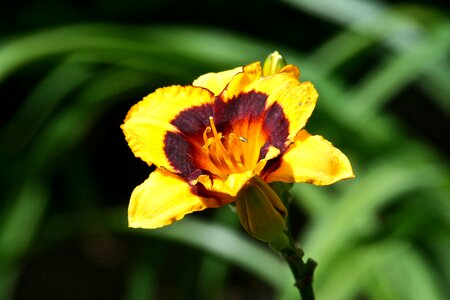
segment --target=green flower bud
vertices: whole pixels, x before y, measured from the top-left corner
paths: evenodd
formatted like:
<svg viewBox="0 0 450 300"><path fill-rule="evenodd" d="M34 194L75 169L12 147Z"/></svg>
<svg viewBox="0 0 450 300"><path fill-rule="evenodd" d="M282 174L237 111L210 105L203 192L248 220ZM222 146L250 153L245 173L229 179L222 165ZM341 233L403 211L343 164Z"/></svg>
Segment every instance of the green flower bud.
<svg viewBox="0 0 450 300"><path fill-rule="evenodd" d="M275 249L280 250L288 246L289 241L285 233L286 225L287 210L280 198L272 188L258 176L254 176L247 184L237 195L236 200L236 210L239 216L241 224L250 235L262 241L267 242Z"/></svg>
<svg viewBox="0 0 450 300"><path fill-rule="evenodd" d="M281 70L285 65L286 67L286 62L284 58L278 51L274 51L274 52L268 55L264 63L263 68L263 74L264 76L268 76L276 73Z"/></svg>

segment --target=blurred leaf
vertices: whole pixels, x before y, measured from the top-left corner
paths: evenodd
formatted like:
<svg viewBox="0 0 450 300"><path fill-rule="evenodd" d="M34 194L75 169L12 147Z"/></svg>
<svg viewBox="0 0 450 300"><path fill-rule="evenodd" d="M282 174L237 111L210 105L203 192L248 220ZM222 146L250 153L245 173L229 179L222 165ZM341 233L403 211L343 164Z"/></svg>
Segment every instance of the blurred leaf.
<svg viewBox="0 0 450 300"><path fill-rule="evenodd" d="M85 66L81 65L67 64L62 64L56 68L46 77L38 85L23 102L18 110L6 126L0 130L0 143L4 146L13 143L19 143L21 145L7 146L19 149L27 144L31 138L35 134L61 101L90 77L90 74ZM21 138L13 138L19 136Z"/></svg>
<svg viewBox="0 0 450 300"><path fill-rule="evenodd" d="M317 299L334 299L339 300L354 299L357 295L364 294L364 285L375 286L371 281L371 274L377 274L377 278L383 281L382 285L388 281L389 287L387 291L378 291L374 294L375 299L388 299L395 294L394 299L441 299L434 288L434 284L426 267L411 246L401 242L387 241L378 244L362 246L351 249L334 261L332 268L328 268L328 275L316 283ZM387 298L378 298L382 295ZM378 282L378 288L380 288L380 282Z"/></svg>
<svg viewBox="0 0 450 300"><path fill-rule="evenodd" d="M120 99L118 96L126 92L139 86L145 85L149 78L139 73L127 71L119 71L106 74L94 82L90 83L79 96L79 102L58 111L52 117L48 122L48 126L35 139L34 143L30 147L32 154L28 156L28 169L36 171L42 165L51 160L59 153L66 150L80 142L92 124L104 110L111 106Z"/></svg>
<svg viewBox="0 0 450 300"><path fill-rule="evenodd" d="M205 255L199 267L199 277L197 289L201 299L222 299L226 287L225 283L227 278L229 268L229 264L222 260L216 258L209 255Z"/></svg>
<svg viewBox="0 0 450 300"><path fill-rule="evenodd" d="M355 32L368 36L377 40L380 39L397 49L405 49L409 47L411 42L423 36L422 27L411 18L392 9L380 1L340 0L342 1L324 0L317 1L313 0L285 0L283 1L289 3L293 6L307 11L315 15L320 16L326 20L335 22L349 28Z"/></svg>
<svg viewBox="0 0 450 300"><path fill-rule="evenodd" d="M9 40L0 45L0 82L9 74L29 63L47 57L70 53L82 50L124 51L131 55L151 55L155 57L189 58L193 60L200 58L205 62L217 64L221 61L238 63L240 64L255 60L255 56L262 59L267 53L267 49L243 37L217 30L197 29L175 27L154 27L146 29L136 28L132 32L130 27L123 27L111 25L83 24L41 31L20 38ZM239 53L227 50L237 45L242 49Z"/></svg>
<svg viewBox="0 0 450 300"><path fill-rule="evenodd" d="M248 237L237 233L218 224L187 218L183 221L158 230L141 230L142 233L161 238L170 239L196 247L235 264L259 277L277 290L282 290L289 286L295 290L293 286L293 278L287 265L271 251L262 247Z"/></svg>
<svg viewBox="0 0 450 300"><path fill-rule="evenodd" d="M1 265L6 265L14 259L24 254L34 235L38 227L47 204L49 192L44 184L40 182L28 182L23 185L17 198L12 202L13 206L4 214L0 228L0 247Z"/></svg>
<svg viewBox="0 0 450 300"><path fill-rule="evenodd" d="M364 36L359 35L347 30L334 36L323 44L310 55L309 59L311 64L315 66L323 76L326 76L345 62L351 59L374 43L374 41Z"/></svg>
<svg viewBox="0 0 450 300"><path fill-rule="evenodd" d="M444 295L440 293L437 287L437 274L428 266L428 262L424 261L411 246L403 253L397 257L387 265L373 268L373 272L379 284L380 289L375 291L375 295L378 295L377 299L415 300L414 299L441 300L445 299ZM370 283L369 289L375 284Z"/></svg>
<svg viewBox="0 0 450 300"><path fill-rule="evenodd" d="M372 245L366 245L352 249L339 257L339 259L334 260L332 267L326 268L328 274L319 280L316 280L317 299L330 299L341 300L354 299L363 290L363 286L367 283L368 278L367 274L374 268L382 268L388 265L393 261L403 255L407 248L404 244L387 241L383 243Z"/></svg>
<svg viewBox="0 0 450 300"><path fill-rule="evenodd" d="M317 188L316 186L303 184L294 184L293 189L292 187L291 192L294 196L294 203L300 206L307 211L309 215L313 217L321 214L321 212L325 211L332 201L333 195L323 188L324 189Z"/></svg>
<svg viewBox="0 0 450 300"><path fill-rule="evenodd" d="M413 79L415 79L431 66L443 60L449 52L450 46L450 24L444 23L431 32L429 36L419 43L417 43L407 51L403 52L396 57L388 58L385 64L381 65L365 78L364 81L356 85L356 88L349 93L346 98L350 100L346 103L348 115L357 116L355 122L355 126L363 122L370 122L374 116L379 112L382 105L393 97L392 96Z"/></svg>
<svg viewBox="0 0 450 300"><path fill-rule="evenodd" d="M448 228L444 232L437 234L431 234L427 240L427 244L431 249L433 254L433 258L434 262L437 267L436 270L439 270L440 274L444 274L441 278L437 278L436 282L441 284L443 293L448 295L450 292L450 288L448 284L450 281L450 253L448 250L450 247L450 237Z"/></svg>
<svg viewBox="0 0 450 300"><path fill-rule="evenodd" d="M155 294L155 283L154 276L155 278L154 270L150 264L141 263L145 260L142 259L138 261L135 261L131 268L130 273L127 278L128 282L127 281L128 286L125 298L129 300L146 300L151 299Z"/></svg>
<svg viewBox="0 0 450 300"><path fill-rule="evenodd" d="M448 78L450 78L450 64L448 60L439 61L433 65L430 64L428 69L424 77L419 83L423 89L435 102L442 111L446 113L447 119L450 114L450 86L448 83Z"/></svg>
<svg viewBox="0 0 450 300"><path fill-rule="evenodd" d="M0 298L5 299L9 298L13 287L15 278L17 263L26 253L40 227L41 222L46 209L49 198L49 191L44 183L36 180L24 183L14 201L4 201L11 206L7 211L3 211L0 230Z"/></svg>
<svg viewBox="0 0 450 300"><path fill-rule="evenodd" d="M407 165L397 162L396 158L391 159L385 159L377 165L373 164L370 170L363 174L359 174L353 181L352 188L348 190L327 207L328 209L315 218L305 237L302 239L305 251L309 253L314 253L314 258L321 262L321 266L327 266L345 245L351 244L356 237L369 234L374 228L376 212L390 201L394 201L401 194L424 188L434 187L442 185L444 180L438 166L426 164ZM317 281L327 274L321 273L324 268L317 271L316 276Z"/></svg>
<svg viewBox="0 0 450 300"><path fill-rule="evenodd" d="M230 267L229 263L210 254L206 254L201 262L198 283L198 290L201 299L222 299L226 288L226 282ZM218 224L224 225L234 229L235 230L240 227L240 222L235 212L230 209L225 208L223 209L218 209L214 211L214 221Z"/></svg>
<svg viewBox="0 0 450 300"><path fill-rule="evenodd" d="M92 25L79 25L46 30L34 33L24 37L8 41L0 46L0 64L2 67L0 70L0 82L9 74L17 70L30 62L47 57L61 54L65 54L83 49L113 49L131 52L142 52L157 51L158 47L147 45L132 41L126 38L125 32L116 26Z"/></svg>
<svg viewBox="0 0 450 300"><path fill-rule="evenodd" d="M365 102L367 96L387 100L389 95L393 93L385 86L400 86L401 82L418 75L419 71L407 68L423 70L430 82L420 81L430 93L434 95L433 99L437 100L438 105L444 108L448 115L450 91L448 89L447 79L449 74L445 69L448 64L445 59L449 48L449 23L446 15L435 12L426 7L415 6L411 16L411 3L397 10L391 9L380 1L369 1L347 0L342 1L324 0L317 1L307 0L283 0L295 7L302 9L344 26L363 37L368 37L377 41L384 41L386 46L396 52L405 52L410 54L399 60L393 59L391 67L392 71L388 68L384 72L388 78L380 84L377 80L367 80L366 84L371 84L372 88L359 97L354 102L360 104ZM331 56L332 59L327 71L364 47L363 40L352 39L348 33L344 32L343 34L332 40L313 58L318 62L328 61ZM418 17L424 16L433 22L428 21L433 41L429 41L429 34L423 26L417 21ZM416 47L423 48L416 53L419 57L413 58ZM347 40L348 46L341 41ZM399 72L399 77L394 75ZM424 65L429 67L424 69Z"/></svg>

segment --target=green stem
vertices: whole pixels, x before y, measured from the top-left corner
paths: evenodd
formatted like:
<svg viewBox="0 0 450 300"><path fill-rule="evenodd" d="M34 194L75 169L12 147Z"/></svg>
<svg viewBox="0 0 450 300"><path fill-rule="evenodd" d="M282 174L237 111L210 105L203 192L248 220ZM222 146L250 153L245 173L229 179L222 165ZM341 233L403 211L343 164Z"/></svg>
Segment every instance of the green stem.
<svg viewBox="0 0 450 300"><path fill-rule="evenodd" d="M306 264L303 260L303 256L304 254L301 248L291 239L291 245L279 251L288 264L294 276L295 280L295 285L299 290L302 300L315 300L314 292L312 287L313 279L313 274L317 264L314 260L310 259L306 260Z"/></svg>

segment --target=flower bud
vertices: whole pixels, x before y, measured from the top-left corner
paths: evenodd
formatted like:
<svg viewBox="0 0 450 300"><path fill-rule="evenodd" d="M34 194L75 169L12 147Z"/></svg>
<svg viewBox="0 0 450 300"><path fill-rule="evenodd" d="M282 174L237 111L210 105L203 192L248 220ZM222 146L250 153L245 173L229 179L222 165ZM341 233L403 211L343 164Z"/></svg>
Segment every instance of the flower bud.
<svg viewBox="0 0 450 300"><path fill-rule="evenodd" d="M263 68L263 74L264 76L268 76L276 73L281 70L285 65L286 67L286 62L284 58L278 51L274 51L274 52L268 55L264 63Z"/></svg>
<svg viewBox="0 0 450 300"><path fill-rule="evenodd" d="M289 241L285 233L286 225L287 210L280 198L272 188L258 176L254 176L242 189L238 194L236 198L236 209L240 219L241 224L250 235L262 241L267 242L273 247L277 249L282 249L288 246Z"/></svg>

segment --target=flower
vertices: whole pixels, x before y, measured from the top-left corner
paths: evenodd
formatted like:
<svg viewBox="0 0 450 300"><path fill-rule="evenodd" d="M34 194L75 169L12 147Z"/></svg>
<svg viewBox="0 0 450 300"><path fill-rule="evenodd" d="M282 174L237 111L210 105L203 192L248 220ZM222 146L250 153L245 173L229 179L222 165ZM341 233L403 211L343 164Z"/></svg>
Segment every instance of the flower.
<svg viewBox="0 0 450 300"><path fill-rule="evenodd" d="M237 206L243 226L253 235L263 240L273 239L276 234L261 232L257 227L267 221L266 214L278 225L276 231L282 230L287 210L267 183L274 182L305 182L317 185L328 185L339 180L353 177L352 168L346 156L329 142L320 136L310 134L304 128L315 106L318 94L311 82L299 82L299 69L293 65L282 66L276 63L263 73L260 63L256 62L245 66L222 72L205 74L196 79L192 85L182 86L176 85L158 89L144 98L130 109L121 128L133 153L147 163L157 167L147 179L132 192L128 214L130 227L156 228L168 225L183 218L187 214L209 208L218 207L238 201Z"/></svg>

